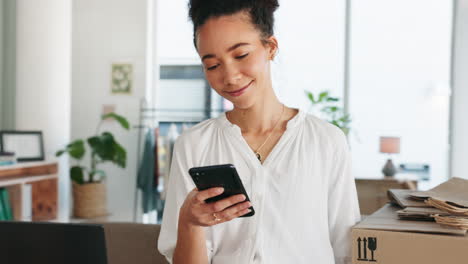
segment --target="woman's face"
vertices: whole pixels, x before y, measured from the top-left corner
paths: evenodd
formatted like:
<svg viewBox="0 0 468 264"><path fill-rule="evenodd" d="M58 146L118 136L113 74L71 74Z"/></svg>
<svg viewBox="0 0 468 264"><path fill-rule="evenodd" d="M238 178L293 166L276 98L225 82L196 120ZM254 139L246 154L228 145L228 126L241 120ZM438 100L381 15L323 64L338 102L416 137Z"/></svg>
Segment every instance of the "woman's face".
<svg viewBox="0 0 468 264"><path fill-rule="evenodd" d="M270 37L271 43L266 45L262 42L260 33L251 23L247 14L242 11L233 15L215 18L211 18L202 26L198 29L197 42L198 52L202 61L206 77L211 87L220 95L233 103L237 108L244 109L249 108L262 97L267 89L271 89L270 61L276 50L277 44L275 37Z"/></svg>

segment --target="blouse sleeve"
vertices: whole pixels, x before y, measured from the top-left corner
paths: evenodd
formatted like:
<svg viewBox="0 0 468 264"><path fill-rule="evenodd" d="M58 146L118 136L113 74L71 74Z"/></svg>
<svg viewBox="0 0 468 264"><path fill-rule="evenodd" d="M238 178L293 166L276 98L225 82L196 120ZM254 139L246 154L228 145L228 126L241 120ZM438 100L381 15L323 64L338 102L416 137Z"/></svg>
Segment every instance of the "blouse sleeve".
<svg viewBox="0 0 468 264"><path fill-rule="evenodd" d="M171 264L177 240L177 235L179 211L188 194L195 186L188 173L189 168L193 166L193 165L190 149L184 142L183 135L175 142L171 167L166 200L161 227L161 229L158 240L158 250L165 256L169 263ZM211 263L212 253L212 242L209 228L205 228L208 258Z"/></svg>
<svg viewBox="0 0 468 264"><path fill-rule="evenodd" d="M340 130L336 138L336 148L332 166L328 189L328 217L330 241L333 249L336 264L344 264L351 263L351 227L360 221L360 213L354 177L351 175L351 158L349 149L346 138Z"/></svg>

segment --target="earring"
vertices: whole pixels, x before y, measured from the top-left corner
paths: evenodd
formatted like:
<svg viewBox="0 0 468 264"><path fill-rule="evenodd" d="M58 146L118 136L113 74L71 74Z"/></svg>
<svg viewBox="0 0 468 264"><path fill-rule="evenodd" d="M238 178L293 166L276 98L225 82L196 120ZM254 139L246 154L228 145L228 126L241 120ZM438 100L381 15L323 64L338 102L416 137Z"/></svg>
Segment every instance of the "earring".
<svg viewBox="0 0 468 264"><path fill-rule="evenodd" d="M276 55L276 51L275 53L271 55L270 60L274 60L274 59Z"/></svg>

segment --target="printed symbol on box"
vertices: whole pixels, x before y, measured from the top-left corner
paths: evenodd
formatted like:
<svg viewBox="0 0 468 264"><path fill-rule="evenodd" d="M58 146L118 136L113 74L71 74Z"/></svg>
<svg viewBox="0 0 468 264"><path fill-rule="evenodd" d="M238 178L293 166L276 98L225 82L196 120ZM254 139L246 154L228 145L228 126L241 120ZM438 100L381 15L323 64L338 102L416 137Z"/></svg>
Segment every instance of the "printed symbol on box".
<svg viewBox="0 0 468 264"><path fill-rule="evenodd" d="M361 261L369 261L374 262L378 261L374 259L374 251L377 250L377 241L376 237L370 237L361 239L361 237L360 236L357 240L358 244L358 260ZM367 250L369 249L371 253L371 259L367 259Z"/></svg>

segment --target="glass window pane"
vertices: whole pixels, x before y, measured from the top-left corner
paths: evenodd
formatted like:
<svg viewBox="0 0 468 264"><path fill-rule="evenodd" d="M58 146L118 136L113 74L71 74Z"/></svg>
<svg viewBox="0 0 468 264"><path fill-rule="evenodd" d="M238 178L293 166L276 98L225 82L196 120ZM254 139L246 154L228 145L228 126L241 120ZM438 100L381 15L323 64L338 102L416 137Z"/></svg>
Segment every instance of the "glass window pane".
<svg viewBox="0 0 468 264"><path fill-rule="evenodd" d="M345 5L345 1L329 1L289 0L280 2L280 6L276 14L275 34L279 43L279 52L272 66L273 85L280 99L289 106L309 109L310 103L305 95L304 90L308 90L316 93L327 90L335 96L343 97L343 81L345 26Z"/></svg>
<svg viewBox="0 0 468 264"><path fill-rule="evenodd" d="M447 179L449 96L452 1L420 0L407 1L399 0L390 1L356 0L352 2L351 15L350 112L353 120L351 125L355 131L349 135L354 161L354 173L356 177L379 177L387 156L379 152L379 136L396 136L401 138L400 154L392 156L395 164L404 163L418 163L430 165L430 173L431 181L422 187L430 187Z"/></svg>

